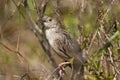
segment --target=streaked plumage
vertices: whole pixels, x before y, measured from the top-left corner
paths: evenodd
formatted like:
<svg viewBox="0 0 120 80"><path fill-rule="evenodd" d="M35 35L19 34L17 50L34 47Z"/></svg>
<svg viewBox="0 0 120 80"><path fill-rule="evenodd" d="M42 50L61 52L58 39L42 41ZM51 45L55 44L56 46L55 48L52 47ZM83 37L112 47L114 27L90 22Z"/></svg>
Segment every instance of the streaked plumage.
<svg viewBox="0 0 120 80"><path fill-rule="evenodd" d="M47 16L44 16L43 18L44 24L46 27L46 32L45 30L46 37L48 40L51 46L58 54L60 56L63 58L63 57L68 59L74 57L76 56L74 55L77 55L82 56L82 52L80 51L82 51L79 46L78 43L74 40L75 39L71 37L68 32L67 32L62 28L59 26L59 22L58 24L57 21Z"/></svg>
<svg viewBox="0 0 120 80"><path fill-rule="evenodd" d="M84 61L83 57L82 56L82 50L81 50L79 45L75 39L74 41L74 37L73 39L70 34L61 27L59 23L58 23L56 19L52 19L51 17L45 16L43 18L43 22L45 26L46 30L45 31L46 37L50 45L57 53L61 58L65 60L73 58L77 59L80 63L82 65Z"/></svg>

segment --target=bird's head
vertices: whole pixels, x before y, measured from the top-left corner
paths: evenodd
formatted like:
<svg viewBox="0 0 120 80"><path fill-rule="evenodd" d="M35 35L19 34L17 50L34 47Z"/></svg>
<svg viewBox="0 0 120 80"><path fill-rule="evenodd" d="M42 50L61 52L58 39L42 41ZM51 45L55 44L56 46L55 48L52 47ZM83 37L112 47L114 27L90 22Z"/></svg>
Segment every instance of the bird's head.
<svg viewBox="0 0 120 80"><path fill-rule="evenodd" d="M43 16L42 20L43 24L46 28L53 28L58 27L58 23L57 20L48 16Z"/></svg>

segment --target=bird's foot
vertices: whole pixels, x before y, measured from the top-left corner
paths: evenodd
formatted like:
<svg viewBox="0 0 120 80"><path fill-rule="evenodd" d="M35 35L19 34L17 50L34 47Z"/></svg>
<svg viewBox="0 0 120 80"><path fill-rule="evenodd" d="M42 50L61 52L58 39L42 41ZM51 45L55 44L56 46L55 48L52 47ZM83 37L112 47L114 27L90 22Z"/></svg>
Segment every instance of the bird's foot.
<svg viewBox="0 0 120 80"><path fill-rule="evenodd" d="M70 64L72 63L68 62L64 62L62 63L61 63L58 65L60 69L59 72L60 77L64 76L65 75L66 75L65 67Z"/></svg>
<svg viewBox="0 0 120 80"><path fill-rule="evenodd" d="M72 63L68 62L63 62L59 64L59 67L63 67Z"/></svg>

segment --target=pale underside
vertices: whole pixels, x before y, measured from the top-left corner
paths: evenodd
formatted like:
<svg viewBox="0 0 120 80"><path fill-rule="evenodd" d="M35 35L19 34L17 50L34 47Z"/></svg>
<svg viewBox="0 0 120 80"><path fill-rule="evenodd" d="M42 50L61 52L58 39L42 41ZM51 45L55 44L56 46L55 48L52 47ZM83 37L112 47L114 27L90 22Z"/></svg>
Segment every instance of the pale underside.
<svg viewBox="0 0 120 80"><path fill-rule="evenodd" d="M51 29L47 29L46 32L46 36L52 48L56 51L59 56L65 59L67 59L65 58L69 59L73 57L78 56L81 58L82 57L82 53L80 48L78 44L69 34L69 33L64 30L65 29L59 28L49 28Z"/></svg>

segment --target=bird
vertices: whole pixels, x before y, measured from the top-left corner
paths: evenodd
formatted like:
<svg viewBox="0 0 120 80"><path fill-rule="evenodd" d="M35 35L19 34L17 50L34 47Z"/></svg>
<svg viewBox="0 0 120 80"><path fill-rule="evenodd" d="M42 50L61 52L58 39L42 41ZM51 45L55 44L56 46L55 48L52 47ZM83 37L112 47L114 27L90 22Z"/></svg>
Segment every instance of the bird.
<svg viewBox="0 0 120 80"><path fill-rule="evenodd" d="M43 24L45 27L45 34L46 38L48 41L48 42L53 49L57 54L59 57L66 61L68 61L72 59L73 57L74 61L72 65L73 69L72 67L72 72L70 80L83 80L84 72L84 66L83 66L85 61L82 53L82 48L81 50L80 46L76 40L62 27L59 21L55 18L53 18L49 16L45 15L46 16L43 16L42 20Z"/></svg>

